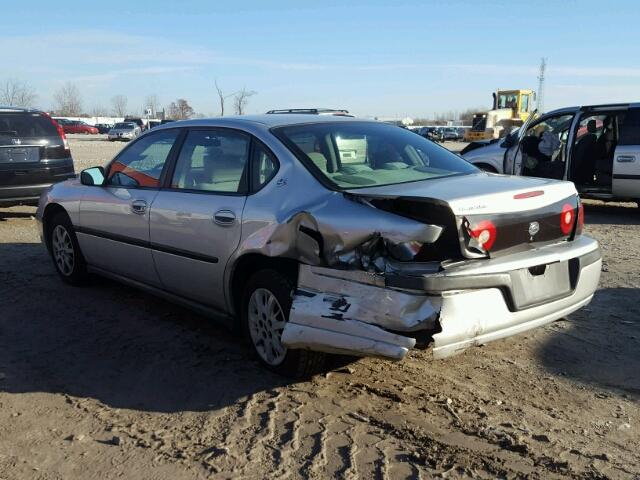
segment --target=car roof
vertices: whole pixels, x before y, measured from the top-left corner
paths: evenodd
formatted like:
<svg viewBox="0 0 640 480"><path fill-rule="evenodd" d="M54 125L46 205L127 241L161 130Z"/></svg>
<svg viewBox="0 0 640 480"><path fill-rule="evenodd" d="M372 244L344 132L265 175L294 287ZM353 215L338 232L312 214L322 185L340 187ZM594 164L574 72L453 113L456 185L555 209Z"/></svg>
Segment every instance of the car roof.
<svg viewBox="0 0 640 480"><path fill-rule="evenodd" d="M165 124L156 128L174 128L177 126L182 126L186 127L193 126L197 127L214 126L218 126L239 127L260 124L269 128L288 125L316 123L361 122L375 122L372 120L365 120L351 117L341 116L333 116L301 114L264 114L260 115L249 115L220 117L192 120L182 120Z"/></svg>
<svg viewBox="0 0 640 480"><path fill-rule="evenodd" d="M0 105L0 112L4 112L29 113L42 113L41 111L36 109L19 107L9 106L4 106Z"/></svg>

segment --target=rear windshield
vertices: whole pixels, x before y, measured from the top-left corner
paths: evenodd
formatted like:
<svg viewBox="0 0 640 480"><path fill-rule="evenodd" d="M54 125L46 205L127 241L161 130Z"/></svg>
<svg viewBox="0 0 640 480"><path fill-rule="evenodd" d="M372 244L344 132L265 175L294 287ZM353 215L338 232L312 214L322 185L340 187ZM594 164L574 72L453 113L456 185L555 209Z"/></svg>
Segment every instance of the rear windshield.
<svg viewBox="0 0 640 480"><path fill-rule="evenodd" d="M117 123L114 128L117 129L129 130L135 128L135 125L130 123Z"/></svg>
<svg viewBox="0 0 640 480"><path fill-rule="evenodd" d="M314 174L339 189L347 189L412 182L459 174L476 173L478 169L460 157L418 135L405 129L383 123L367 122L327 122L283 127L272 130L274 134L279 137Z"/></svg>
<svg viewBox="0 0 640 480"><path fill-rule="evenodd" d="M57 130L50 119L38 113L14 113L2 112L0 115L0 136L23 137L39 137L58 136Z"/></svg>

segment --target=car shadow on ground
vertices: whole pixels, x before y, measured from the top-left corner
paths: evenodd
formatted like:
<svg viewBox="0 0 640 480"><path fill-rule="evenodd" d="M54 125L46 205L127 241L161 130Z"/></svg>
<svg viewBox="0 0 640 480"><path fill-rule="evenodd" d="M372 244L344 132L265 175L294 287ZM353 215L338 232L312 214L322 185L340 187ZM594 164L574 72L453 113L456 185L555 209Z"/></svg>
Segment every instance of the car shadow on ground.
<svg viewBox="0 0 640 480"><path fill-rule="evenodd" d="M79 288L66 285L56 275L42 245L13 243L2 245L0 252L0 297L2 301L0 326L0 391L13 393L46 392L94 398L111 407L158 412L203 411L234 404L238 399L294 382L266 370L253 357L241 338L210 320L155 297L104 279L95 279L90 286Z"/></svg>
<svg viewBox="0 0 640 480"><path fill-rule="evenodd" d="M640 208L631 203L625 204L589 203L585 202L585 222L588 226L589 224L602 225L640 225Z"/></svg>
<svg viewBox="0 0 640 480"><path fill-rule="evenodd" d="M640 288L605 288L597 291L591 304L571 315L569 320L564 320L551 325L556 331L538 351L537 355L542 365L554 374L602 389L640 399L640 309Z"/></svg>

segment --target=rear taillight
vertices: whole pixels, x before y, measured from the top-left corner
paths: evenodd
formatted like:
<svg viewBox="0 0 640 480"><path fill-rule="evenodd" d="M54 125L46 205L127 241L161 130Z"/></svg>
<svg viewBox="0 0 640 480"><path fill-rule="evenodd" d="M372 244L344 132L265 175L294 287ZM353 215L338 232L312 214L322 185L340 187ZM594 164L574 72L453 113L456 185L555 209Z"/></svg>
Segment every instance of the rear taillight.
<svg viewBox="0 0 640 480"><path fill-rule="evenodd" d="M575 207L568 203L563 205L561 214L560 219L560 228L564 235L569 235L573 229L575 218Z"/></svg>
<svg viewBox="0 0 640 480"><path fill-rule="evenodd" d="M495 225L490 220L484 220L471 225L470 223L467 227L467 230L471 238L475 240L484 251L489 251L496 241L497 233Z"/></svg>
<svg viewBox="0 0 640 480"><path fill-rule="evenodd" d="M42 115L48 118L52 123L56 129L58 134L62 140L64 149L67 156L70 154L70 149L69 144L64 131L61 125L55 120L46 113L43 112Z"/></svg>
<svg viewBox="0 0 640 480"><path fill-rule="evenodd" d="M577 219L576 229L575 232L575 236L581 235L584 229L584 208L583 204L579 200Z"/></svg>

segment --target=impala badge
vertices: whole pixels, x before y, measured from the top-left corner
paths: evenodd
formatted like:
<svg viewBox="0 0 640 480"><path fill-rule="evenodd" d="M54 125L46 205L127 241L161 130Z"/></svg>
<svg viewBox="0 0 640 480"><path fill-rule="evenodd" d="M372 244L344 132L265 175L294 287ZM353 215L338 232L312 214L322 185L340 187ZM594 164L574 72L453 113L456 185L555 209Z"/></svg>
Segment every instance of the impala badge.
<svg viewBox="0 0 640 480"><path fill-rule="evenodd" d="M18 138L12 138L11 141L12 139L12 144L17 145L21 145L21 140Z"/></svg>
<svg viewBox="0 0 640 480"><path fill-rule="evenodd" d="M539 232L540 228L539 223L535 221L529 224L528 232L531 238L531 239Z"/></svg>

